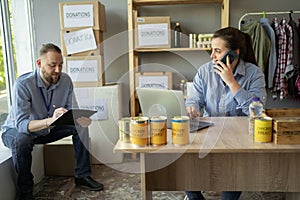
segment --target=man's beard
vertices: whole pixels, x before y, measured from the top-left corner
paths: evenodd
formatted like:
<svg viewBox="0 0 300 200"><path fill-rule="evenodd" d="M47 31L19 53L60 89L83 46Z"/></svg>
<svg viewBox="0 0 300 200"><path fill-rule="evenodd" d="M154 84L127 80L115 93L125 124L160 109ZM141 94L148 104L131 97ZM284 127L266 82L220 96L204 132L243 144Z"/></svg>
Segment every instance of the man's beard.
<svg viewBox="0 0 300 200"><path fill-rule="evenodd" d="M54 78L50 75L52 74L50 74L45 71L46 70L42 68L42 73L44 77L49 84L55 84L59 81L60 77L59 75L57 79L52 79Z"/></svg>

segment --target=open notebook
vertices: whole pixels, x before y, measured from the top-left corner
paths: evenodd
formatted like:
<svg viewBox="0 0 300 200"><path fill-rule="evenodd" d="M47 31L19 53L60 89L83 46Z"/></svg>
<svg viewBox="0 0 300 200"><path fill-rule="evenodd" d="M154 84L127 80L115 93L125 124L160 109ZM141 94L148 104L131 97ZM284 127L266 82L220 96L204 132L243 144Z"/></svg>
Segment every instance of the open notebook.
<svg viewBox="0 0 300 200"><path fill-rule="evenodd" d="M159 115L167 116L167 127L170 128L172 127L171 124L172 117L177 116L186 116L187 114L184 102L184 99L182 91L176 90L153 89L151 88L137 88L136 90L141 108L143 115L148 117L155 116L161 116ZM192 132L208 127L213 124L210 122L195 120L190 120L190 132Z"/></svg>

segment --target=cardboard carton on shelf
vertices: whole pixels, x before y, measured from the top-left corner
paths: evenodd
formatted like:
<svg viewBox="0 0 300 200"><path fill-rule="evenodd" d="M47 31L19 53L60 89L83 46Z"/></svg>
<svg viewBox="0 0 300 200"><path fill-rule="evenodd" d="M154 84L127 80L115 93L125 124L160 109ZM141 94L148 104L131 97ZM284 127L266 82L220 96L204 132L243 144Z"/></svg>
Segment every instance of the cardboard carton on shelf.
<svg viewBox="0 0 300 200"><path fill-rule="evenodd" d="M103 55L96 55L92 56L75 56L65 57L66 68L66 72L71 78L73 82L74 87L95 87L104 86L105 84L104 59L103 61Z"/></svg>
<svg viewBox="0 0 300 200"><path fill-rule="evenodd" d="M170 48L171 46L170 20L170 16L154 16L152 17L137 17L134 24L135 24L134 30L135 36L135 48Z"/></svg>
<svg viewBox="0 0 300 200"><path fill-rule="evenodd" d="M74 29L91 27L93 30L97 30L103 32L107 31L106 30L106 18L105 7L102 3L97 0L90 0L92 1L66 2L60 2L59 4L60 22L60 29L62 30L66 30L70 31Z"/></svg>
<svg viewBox="0 0 300 200"><path fill-rule="evenodd" d="M93 30L90 28L85 28L83 29L75 29L71 31L63 30L60 31L61 39L61 44L62 54L64 57L73 56L82 56L99 55L103 55L104 50L103 49L103 32L97 30Z"/></svg>

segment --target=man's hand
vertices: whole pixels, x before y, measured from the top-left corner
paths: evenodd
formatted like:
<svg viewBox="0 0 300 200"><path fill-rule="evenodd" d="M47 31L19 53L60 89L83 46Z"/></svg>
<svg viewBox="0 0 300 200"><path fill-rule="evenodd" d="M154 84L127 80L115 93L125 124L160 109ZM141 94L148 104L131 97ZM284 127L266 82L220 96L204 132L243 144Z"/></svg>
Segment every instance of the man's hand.
<svg viewBox="0 0 300 200"><path fill-rule="evenodd" d="M55 119L59 117L63 114L68 111L68 110L62 107L60 108L55 109L53 114L52 118Z"/></svg>
<svg viewBox="0 0 300 200"><path fill-rule="evenodd" d="M77 118L76 120L79 125L85 128L89 126L91 124L92 120L90 118L84 117L79 117L81 118Z"/></svg>

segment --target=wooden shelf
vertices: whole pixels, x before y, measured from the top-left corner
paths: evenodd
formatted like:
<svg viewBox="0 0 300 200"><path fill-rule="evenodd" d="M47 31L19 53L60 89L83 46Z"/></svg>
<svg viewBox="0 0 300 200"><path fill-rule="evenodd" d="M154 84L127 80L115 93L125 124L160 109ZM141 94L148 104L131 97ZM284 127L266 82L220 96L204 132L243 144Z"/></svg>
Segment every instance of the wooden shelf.
<svg viewBox="0 0 300 200"><path fill-rule="evenodd" d="M191 52L204 51L211 52L211 48L135 48L134 45L135 38L134 37L134 28L135 20L139 15L139 10L140 11L139 7L144 6L156 6L160 5L165 6L172 5L176 5L193 4L217 4L220 8L221 19L220 20L221 24L221 28L228 27L229 23L229 0L128 0L128 30L131 34L128 34L128 45L129 51L128 55L129 59L129 76L130 98L130 116L138 116L138 105L136 99L135 88L136 84L135 83L136 79L135 75L138 71L139 63L139 57L143 53L153 53L176 52Z"/></svg>
<svg viewBox="0 0 300 200"><path fill-rule="evenodd" d="M211 3L221 3L224 1L222 0L133 0L133 4L137 6L143 6L160 5L171 5L188 4L194 4Z"/></svg>
<svg viewBox="0 0 300 200"><path fill-rule="evenodd" d="M209 51L212 49L210 48L139 48L134 50L136 52L144 53L151 52L183 52L200 51Z"/></svg>

